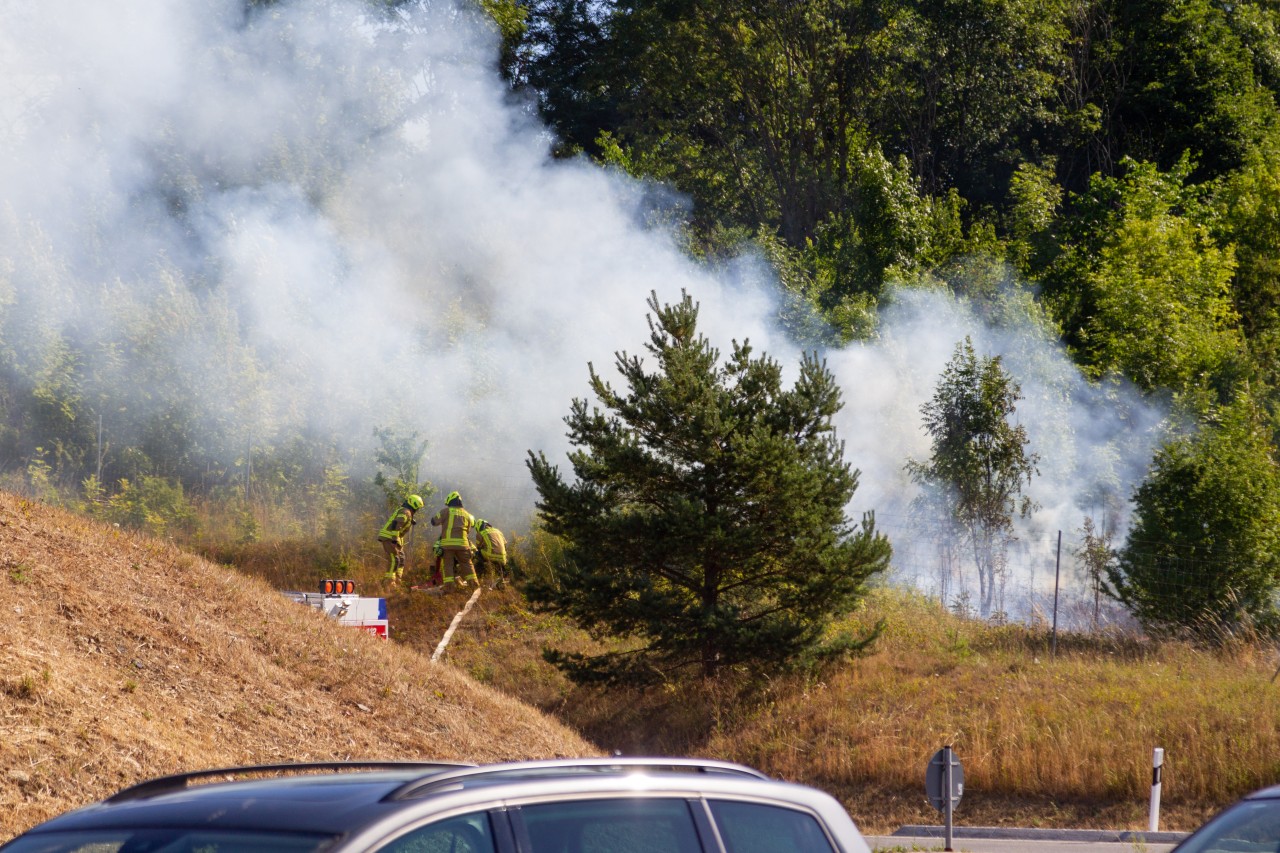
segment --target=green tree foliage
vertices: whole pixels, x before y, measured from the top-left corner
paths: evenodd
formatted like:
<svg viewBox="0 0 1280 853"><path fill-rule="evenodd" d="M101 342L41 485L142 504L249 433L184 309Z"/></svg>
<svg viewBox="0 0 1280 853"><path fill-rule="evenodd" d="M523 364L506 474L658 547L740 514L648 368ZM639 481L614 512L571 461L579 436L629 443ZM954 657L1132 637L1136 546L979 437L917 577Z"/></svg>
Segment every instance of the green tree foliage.
<svg viewBox="0 0 1280 853"><path fill-rule="evenodd" d="M568 0L532 3L526 43L509 73L538 90L543 111L568 148L605 156L604 139L624 150L631 171L672 183L695 200L690 225L698 241L718 248L725 236L768 232L796 252L815 246L834 276L823 292L830 308L852 293L878 293L888 267L914 265L933 239L934 203L921 194L906 157L886 158L867 123L877 93L883 94L877 43L885 23L882 5L861 0L770 0L761 4L707 3L586 4Z"/></svg>
<svg viewBox="0 0 1280 853"><path fill-rule="evenodd" d="M1251 152L1246 168L1234 173L1225 181L1218 197L1222 214L1213 221L1218 242L1235 246L1236 268L1231 291L1233 306L1240 319L1240 325L1255 373L1268 388L1280 388L1280 153L1273 145ZM1276 404L1271 402L1270 407L1275 413Z"/></svg>
<svg viewBox="0 0 1280 853"><path fill-rule="evenodd" d="M1184 393L1208 389L1223 400L1242 374L1244 344L1232 298L1232 283L1236 265L1233 248L1220 246L1208 225L1215 220L1204 188L1189 184L1191 165L1185 158L1170 172L1159 171L1154 164L1126 161L1123 177L1094 176L1088 195L1077 198L1059 226L1056 238L1060 250L1046 270L1046 302L1079 360L1095 377L1113 373L1126 377L1147 392L1165 388Z"/></svg>
<svg viewBox="0 0 1280 853"><path fill-rule="evenodd" d="M886 4L893 14L879 37L885 44L885 79L875 93L881 115L874 125L885 139L888 150L908 154L926 190L935 195L952 186L976 204L996 203L1014 164L1026 157L1028 143L1056 121L1051 114L1067 59L1070 4L1053 0L945 0Z"/></svg>
<svg viewBox="0 0 1280 853"><path fill-rule="evenodd" d="M601 133L616 130L619 124L617 101L627 91L618 89L611 77L614 69L621 69L625 61L614 53L627 47L608 38L610 6L581 0L529 0L525 6L524 27L515 43L506 49L504 70L516 84L527 86L536 95L541 114L559 133L559 153L566 154L595 150Z"/></svg>
<svg viewBox="0 0 1280 853"><path fill-rule="evenodd" d="M388 506L397 506L408 494L417 494L428 502L436 489L428 481L420 480L420 467L428 446L427 439L419 440L416 430L402 436L390 427L374 428L374 435L380 444L375 453L375 460L379 469L374 477L374 484L385 494Z"/></svg>
<svg viewBox="0 0 1280 853"><path fill-rule="evenodd" d="M1088 584L1094 595L1093 626L1096 630L1098 626L1101 597L1109 568L1113 568L1116 556L1112 543L1112 534L1109 529L1096 527L1092 517L1085 516L1082 527L1078 532L1081 538L1081 543L1076 552L1076 558L1083 567Z"/></svg>
<svg viewBox="0 0 1280 853"><path fill-rule="evenodd" d="M1062 187L1054 181L1054 163L1051 161L1041 166L1025 163L1016 169L1010 181L1010 201L1006 227L1010 237L1009 257L1024 274L1031 274L1047 265L1054 255L1053 230L1059 215L1064 195Z"/></svg>
<svg viewBox="0 0 1280 853"><path fill-rule="evenodd" d="M1150 165L1142 165L1127 180L1125 208L1114 232L1106 240L1088 285L1094 295L1095 313L1086 321L1087 349L1091 363L1098 371L1117 370L1147 391L1162 387L1183 390L1226 369L1242 345L1231 300L1230 282L1235 266L1233 251L1216 247L1205 227L1175 209L1164 191L1168 177L1156 173Z"/></svg>
<svg viewBox="0 0 1280 853"><path fill-rule="evenodd" d="M1202 177L1217 176L1239 167L1250 149L1273 131L1277 119L1273 94L1256 82L1254 56L1230 24L1234 6L1205 0L1117 0L1113 17L1119 41L1118 61L1105 96L1111 133L1117 140L1121 155L1154 162L1164 169L1171 169L1188 152L1196 160ZM1242 3L1244 7L1265 5Z"/></svg>
<svg viewBox="0 0 1280 853"><path fill-rule="evenodd" d="M783 388L781 366L766 357L754 358L748 344L736 344L726 362L697 330L698 308L687 295L676 305L660 305L652 295L648 349L658 368L650 373L640 357L619 353L615 363L629 389L619 393L591 368L591 386L605 411L576 399L567 419L576 482L566 483L544 454L530 452L528 466L539 493L538 514L546 531L566 542L556 579L531 579L526 592L536 605L568 616L598 637L625 638L627 650L589 656L548 649L547 658L580 682L651 682L692 666L705 676L742 665L759 670L860 647L872 638L828 637L829 620L858 601L870 579L887 567L891 549L869 515L855 531L843 514L858 484L830 422L842 404L834 378L816 358L805 357L793 388Z"/></svg>
<svg viewBox="0 0 1280 853"><path fill-rule="evenodd" d="M126 479L120 481L118 492L103 502L92 505L91 513L109 521L158 536L163 536L175 533L193 533L198 525L196 514L188 502L180 482L152 476L144 476L135 483Z"/></svg>
<svg viewBox="0 0 1280 853"><path fill-rule="evenodd" d="M1048 147L1035 153L1040 157L1053 156L1057 162L1057 173L1065 189L1079 191L1085 189L1094 173L1111 174L1122 155L1108 131L1111 110L1108 95L1120 71L1120 64L1124 56L1114 18L1114 2L1110 0L1067 0L1063 6L1067 31L1063 63L1057 75L1057 103L1054 109Z"/></svg>
<svg viewBox="0 0 1280 853"><path fill-rule="evenodd" d="M1065 45L1066 64L1056 71L1058 99L1044 135L1033 142L1059 157L1061 178L1068 189L1082 191L1093 174L1113 176L1123 159L1148 160L1167 170L1189 153L1198 165L1197 181L1226 174L1239 166L1250 149L1267 138L1276 122L1275 90L1278 46L1269 4L1246 1L1224 5L1207 0L1071 0L1065 4L1068 35Z"/></svg>
<svg viewBox="0 0 1280 853"><path fill-rule="evenodd" d="M924 489L917 503L930 511L945 513L943 523L960 532L974 561L980 584L979 612L984 618L993 614L998 581L1003 575L1008 543L1013 540L1013 513L1026 517L1035 507L1030 498L1022 494L1024 482L1029 484L1036 471L1037 455L1026 450L1029 441L1024 427L1011 422L1021 395L1019 384L1004 371L1000 357L978 357L970 339L966 338L947 364L931 399L922 408L925 429L932 438L932 454L927 461L911 460L906 467L913 480Z"/></svg>
<svg viewBox="0 0 1280 853"><path fill-rule="evenodd" d="M1076 356L1093 371L1130 374L1143 388L1214 388L1217 399L1245 373L1240 336L1220 297L1234 270L1230 243L1249 255L1232 296L1249 329L1266 329L1253 351L1268 380L1275 335L1252 315L1269 304L1264 281L1270 245L1237 227L1209 235L1216 222L1192 196L1211 178L1236 175L1270 136L1277 119L1273 93L1280 54L1275 12L1265 3L1214 4L1211 0L962 0L811 0L757 4L535 0L507 68L515 84L532 87L566 148L625 163L629 173L671 183L694 200L687 222L701 251L712 255L747 237L763 248L790 292L812 303L842 340L869 337L885 280L939 275L985 233L1024 274L1044 281L1052 310ZM1141 209L1153 189L1166 209ZM1140 294L1136 313L1125 302L1129 292Z"/></svg>
<svg viewBox="0 0 1280 853"><path fill-rule="evenodd" d="M1149 160L1168 170L1188 153L1197 165L1197 180L1227 174L1273 132L1280 49L1275 10L1263 2L1220 4L1207 0L951 0L923 4L914 0L771 0L762 4L533 0L505 67L515 83L532 88L568 151L599 153L598 140L604 131L630 152L644 174L673 182L696 199L699 233L711 234L710 223L769 224L790 247L800 248L823 227L868 232L887 221L873 198L861 198L867 172L877 172L876 157L896 165L905 157L910 177L930 197L955 188L975 210L1003 204L1009 179L1019 163L1054 160L1067 189L1083 190L1092 174L1111 176L1124 158Z"/></svg>
<svg viewBox="0 0 1280 853"><path fill-rule="evenodd" d="M1197 435L1172 439L1157 452L1151 472L1135 494L1135 521L1116 563L1108 567L1109 593L1123 603L1148 631L1159 634L1187 635L1210 642L1220 642L1242 630L1274 633L1280 626L1277 598L1280 587L1280 477L1268 435L1252 402L1244 397L1204 418Z"/></svg>
<svg viewBox="0 0 1280 853"><path fill-rule="evenodd" d="M332 461L324 467L318 480L308 483L305 494L308 513L316 530L330 543L336 543L340 537L342 516L350 497L347 472L341 464L336 461Z"/></svg>
<svg viewBox="0 0 1280 853"><path fill-rule="evenodd" d="M1280 10L1274 3L1263 0L1263 2L1244 2L1225 7L1227 23L1252 58L1255 77L1273 96L1280 95Z"/></svg>

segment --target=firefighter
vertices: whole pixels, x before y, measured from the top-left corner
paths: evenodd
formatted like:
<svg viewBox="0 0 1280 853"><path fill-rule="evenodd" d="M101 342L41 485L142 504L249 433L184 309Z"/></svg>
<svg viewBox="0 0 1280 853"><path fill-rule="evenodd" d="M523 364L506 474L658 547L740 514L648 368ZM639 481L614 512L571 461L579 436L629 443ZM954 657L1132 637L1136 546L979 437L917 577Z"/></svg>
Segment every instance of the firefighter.
<svg viewBox="0 0 1280 853"><path fill-rule="evenodd" d="M440 527L439 542L444 552L442 562L444 592L467 587L469 582L478 583L472 560L472 547L470 533L476 519L463 507L462 497L455 490L446 497L446 506L432 517L431 523Z"/></svg>
<svg viewBox="0 0 1280 853"><path fill-rule="evenodd" d="M494 577L494 589L505 587L506 577L505 567L507 560L505 538L501 531L486 520L481 519L476 521L477 541L477 557L479 561L479 569Z"/></svg>
<svg viewBox="0 0 1280 853"><path fill-rule="evenodd" d="M411 493L389 518L380 530L377 538L381 543L389 561L389 568L383 578L397 584L402 579L405 565L404 539L416 522L413 515L424 506L422 497Z"/></svg>

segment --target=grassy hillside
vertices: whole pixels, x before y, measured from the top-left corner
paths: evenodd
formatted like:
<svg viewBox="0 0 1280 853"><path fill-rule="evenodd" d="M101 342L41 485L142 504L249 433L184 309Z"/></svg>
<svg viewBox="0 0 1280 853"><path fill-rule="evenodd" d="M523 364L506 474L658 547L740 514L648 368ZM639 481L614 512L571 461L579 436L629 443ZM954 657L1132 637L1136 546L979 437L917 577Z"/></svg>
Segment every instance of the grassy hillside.
<svg viewBox="0 0 1280 853"><path fill-rule="evenodd" d="M531 612L514 590L486 591L459 626L437 664L429 661L464 598L390 591L393 642L379 641L285 600L276 589L313 585L318 557L302 545L263 545L241 553L245 575L169 545L0 493L0 579L11 616L0 625L7 666L0 676L0 838L144 777L191 768L250 762L353 757L485 760L605 751L698 755L744 761L777 776L818 785L841 797L863 829L882 834L904 824L938 822L922 791L926 762L935 749L950 742L965 765L966 793L956 819L963 824L1144 829L1153 746L1166 749L1162 829L1188 829L1247 790L1280 780L1280 698L1274 649L1242 644L1216 652L1119 636L1062 636L1054 659L1045 628L987 625L961 620L912 595L882 590L849 619L859 629L884 620L885 632L871 653L806 677L779 674L765 684L689 681L646 692L577 689L539 658L542 645L589 649L592 641L561 619ZM355 568L370 594L381 594L373 568Z"/></svg>
<svg viewBox="0 0 1280 853"><path fill-rule="evenodd" d="M598 749L553 719L407 647L344 627L312 610L290 602L263 581L190 555L158 540L90 521L0 492L0 584L4 589L0 639L5 665L0 677L0 839L5 839L50 816L147 777L189 769L246 763L350 758L492 760L598 753Z"/></svg>
<svg viewBox="0 0 1280 853"><path fill-rule="evenodd" d="M1245 644L1212 653L1175 643L1156 645L1129 636L1060 636L1057 657L1052 657L1048 630L1018 626L997 627L958 619L929 602L900 592L882 591L850 619L864 627L885 619L885 632L870 654L807 677L779 675L765 685L685 683L646 693L574 689L536 657L542 643L584 647L588 641L560 620L530 613L515 596L483 599L450 643L447 658L475 677L555 714L605 749L714 756L749 763L777 776L815 784L839 796L864 829L886 833L904 824L941 821L924 796L926 761L942 745L953 744L966 770L966 792L956 819L961 824L1146 829L1153 747L1166 749L1161 828L1187 831L1245 791L1280 781L1280 686L1271 682L1277 662L1274 650Z"/></svg>

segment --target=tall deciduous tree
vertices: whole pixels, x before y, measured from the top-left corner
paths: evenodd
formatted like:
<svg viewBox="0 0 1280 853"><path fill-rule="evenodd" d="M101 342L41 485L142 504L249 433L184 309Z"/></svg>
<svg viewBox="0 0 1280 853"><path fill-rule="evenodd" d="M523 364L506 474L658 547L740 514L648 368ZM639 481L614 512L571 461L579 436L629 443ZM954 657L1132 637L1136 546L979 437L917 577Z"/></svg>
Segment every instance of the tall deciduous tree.
<svg viewBox="0 0 1280 853"><path fill-rule="evenodd" d="M1181 390L1220 372L1243 348L1229 290L1235 263L1233 251L1215 246L1206 227L1178 209L1187 167L1185 163L1172 173L1158 173L1152 164L1136 164L1123 182L1123 210L1115 229L1103 245L1089 283L1096 311L1086 323L1086 350L1100 371L1116 369L1146 390L1164 387Z"/></svg>
<svg viewBox="0 0 1280 853"><path fill-rule="evenodd" d="M1109 129L1126 156L1154 162L1169 170L1189 151L1197 161L1198 180L1221 175L1240 166L1249 150L1275 131L1276 109L1273 95L1256 81L1254 56L1230 23L1234 5L1204 0L1116 0L1115 20L1122 50L1105 98Z"/></svg>
<svg viewBox="0 0 1280 853"><path fill-rule="evenodd" d="M619 121L618 105L627 96L628 88L618 86L610 74L619 72L629 64L626 56L627 45L610 38L610 5L581 0L528 0L524 4L526 27L504 45L504 70L515 86L528 87L536 95L539 111L559 134L558 146L562 154L594 150L600 134L615 131Z"/></svg>
<svg viewBox="0 0 1280 853"><path fill-rule="evenodd" d="M602 154L605 139L624 150L632 171L673 184L694 200L689 224L695 237L715 251L743 234L771 233L793 252L819 245L837 268L830 298L834 303L854 293L878 293L889 266L910 267L933 239L938 204L920 193L905 156L887 158L868 127L877 99L886 99L880 43L891 4L872 0L765 0L755 4L655 2L589 4L578 0L537 0L530 4L528 30L508 74L536 89L541 109L570 149Z"/></svg>
<svg viewBox="0 0 1280 853"><path fill-rule="evenodd" d="M972 553L980 581L980 612L983 617L991 616L998 578L1003 574L1007 545L1012 540L1014 512L1026 517L1035 507L1030 498L1022 494L1024 482L1029 484L1036 471L1037 455L1029 452L1025 427L1011 422L1021 395L1019 386L1004 370L999 356L978 358L970 338L964 339L945 368L932 399L922 406L925 429L932 438L932 455L927 461L910 461L906 466L910 475L924 490L919 502L943 509L962 533Z"/></svg>
<svg viewBox="0 0 1280 853"><path fill-rule="evenodd" d="M1049 114L1068 60L1069 4L1058 0L936 0L917 2L894 3L892 24L879 35L887 43L886 84L875 95L885 115L886 150L908 154L926 190L934 194L956 186L966 198L985 204L996 203L1013 165L1026 156L1028 139L1057 120Z"/></svg>
<svg viewBox="0 0 1280 853"><path fill-rule="evenodd" d="M833 377L816 357L804 358L793 388L783 388L781 366L766 357L754 358L748 343L736 344L726 362L697 330L698 307L685 295L677 305L662 305L651 295L648 351L658 364L651 372L640 357L617 353L616 365L629 390L618 392L591 368L590 382L604 412L577 398L566 421L575 450L569 455L577 482L567 483L543 454L530 452L528 465L540 495L537 510L546 530L566 541L565 558L554 579L533 580L526 591L535 605L567 615L597 637L626 638L629 650L590 656L548 650L547 658L581 682L648 682L691 667L708 677L729 666L776 667L808 654L827 654L859 647L874 637L827 636L830 620L859 600L869 579L887 567L891 548L868 515L855 530L844 517L859 476L845 461L831 421L842 405Z"/></svg>
<svg viewBox="0 0 1280 853"><path fill-rule="evenodd" d="M1108 567L1109 593L1123 603L1149 631L1162 634L1184 634L1217 643L1241 629L1275 632L1280 626L1277 594L1280 590L1280 475L1267 434L1252 403L1243 398L1205 418L1198 434L1169 441L1156 455L1151 472L1135 494L1135 522L1116 563Z"/></svg>
<svg viewBox="0 0 1280 853"><path fill-rule="evenodd" d="M1231 284L1237 264L1231 245L1225 245L1238 221L1213 211L1205 188L1190 184L1191 162L1184 158L1172 171L1160 171L1155 164L1125 160L1123 177L1094 176L1087 194L1074 199L1071 210L1054 233L1060 249L1049 266L1043 291L1046 303L1080 362L1094 375L1121 374L1146 391L1170 389L1221 399L1242 374L1245 348ZM1209 225L1216 222L1221 233L1217 240Z"/></svg>
<svg viewBox="0 0 1280 853"><path fill-rule="evenodd" d="M1280 387L1280 151L1273 145L1252 153L1246 168L1234 173L1224 183L1220 198L1223 214L1214 220L1215 236L1221 243L1234 245L1237 264L1231 290L1233 303L1256 376L1270 388Z"/></svg>

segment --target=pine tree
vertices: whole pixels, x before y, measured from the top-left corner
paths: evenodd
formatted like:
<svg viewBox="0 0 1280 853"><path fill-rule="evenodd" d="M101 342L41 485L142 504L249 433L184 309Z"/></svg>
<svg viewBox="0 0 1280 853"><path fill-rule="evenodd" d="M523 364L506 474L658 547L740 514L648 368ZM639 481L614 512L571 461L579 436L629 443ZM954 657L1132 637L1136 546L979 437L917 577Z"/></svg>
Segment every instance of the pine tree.
<svg viewBox="0 0 1280 853"><path fill-rule="evenodd" d="M768 668L862 647L875 637L828 636L832 617L848 610L863 594L869 579L887 567L891 548L869 514L855 530L843 513L857 486L858 473L846 463L831 420L842 405L834 378L816 356L804 357L795 386L784 390L780 365L767 357L753 358L749 344L735 342L727 363L697 330L698 307L686 293L677 305L661 305L651 294L648 349L658 368L649 373L642 358L616 353L616 365L629 390L619 393L590 367L590 384L604 411L577 398L567 418L575 483L566 483L542 453L529 453L528 465L540 495L537 511L547 531L565 540L565 558L554 577L531 581L526 592L535 605L570 617L596 637L621 638L626 649L593 656L548 650L546 657L578 682L635 683L658 680L690 667L709 677L726 667Z"/></svg>

